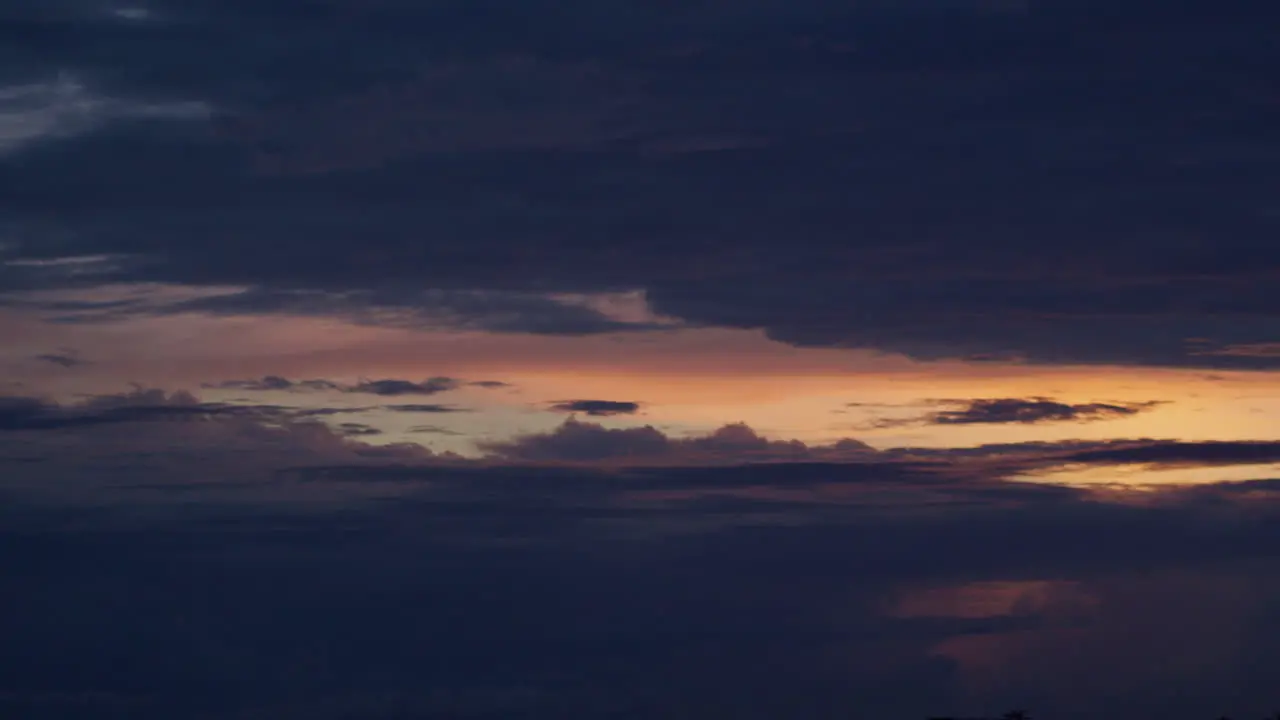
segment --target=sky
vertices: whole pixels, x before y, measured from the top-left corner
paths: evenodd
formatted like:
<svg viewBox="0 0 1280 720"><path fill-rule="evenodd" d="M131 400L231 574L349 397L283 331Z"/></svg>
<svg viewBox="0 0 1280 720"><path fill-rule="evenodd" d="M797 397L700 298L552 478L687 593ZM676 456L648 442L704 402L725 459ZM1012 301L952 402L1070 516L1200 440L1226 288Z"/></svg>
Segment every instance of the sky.
<svg viewBox="0 0 1280 720"><path fill-rule="evenodd" d="M0 550L13 569L0 583L0 716L23 718L621 718L977 717L1022 708L1041 718L1260 716L1278 709L1280 598L1280 59L1274 37L1280 9L1234 0L11 0L0 11Z"/></svg>

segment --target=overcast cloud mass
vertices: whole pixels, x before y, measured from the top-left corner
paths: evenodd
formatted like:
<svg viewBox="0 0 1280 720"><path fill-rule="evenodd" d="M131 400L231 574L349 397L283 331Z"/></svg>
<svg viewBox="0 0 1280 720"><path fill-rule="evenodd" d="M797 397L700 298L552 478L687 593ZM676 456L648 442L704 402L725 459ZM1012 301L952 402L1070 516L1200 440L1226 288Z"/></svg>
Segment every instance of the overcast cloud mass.
<svg viewBox="0 0 1280 720"><path fill-rule="evenodd" d="M985 716L1024 707L1037 719L1262 717L1280 705L1280 308L1280 10L1264 2L1171 0L7 0L0 9L0 558L0 717L25 719L804 718Z"/></svg>

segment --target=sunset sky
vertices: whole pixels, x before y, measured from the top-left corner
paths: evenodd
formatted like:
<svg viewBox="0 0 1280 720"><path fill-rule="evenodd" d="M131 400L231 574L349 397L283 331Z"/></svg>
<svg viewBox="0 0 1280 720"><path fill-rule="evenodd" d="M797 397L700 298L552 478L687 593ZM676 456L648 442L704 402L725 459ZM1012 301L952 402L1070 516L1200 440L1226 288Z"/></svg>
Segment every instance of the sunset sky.
<svg viewBox="0 0 1280 720"><path fill-rule="evenodd" d="M1257 715L1278 709L1280 628L1280 10L1234 0L11 0L0 9L0 555L18 560L1 589L0 716L38 718L467 718L975 716L1025 707L1037 718Z"/></svg>

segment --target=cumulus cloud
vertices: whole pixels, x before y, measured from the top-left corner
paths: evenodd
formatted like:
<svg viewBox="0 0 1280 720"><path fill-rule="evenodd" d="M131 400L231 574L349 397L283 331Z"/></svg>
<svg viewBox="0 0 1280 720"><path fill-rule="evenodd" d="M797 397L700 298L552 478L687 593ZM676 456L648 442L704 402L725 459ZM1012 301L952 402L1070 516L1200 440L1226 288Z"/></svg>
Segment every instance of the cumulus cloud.
<svg viewBox="0 0 1280 720"><path fill-rule="evenodd" d="M765 439L744 423L726 425L707 435L688 438L673 438L651 426L611 429L598 424L570 418L551 432L521 436L511 441L480 442L481 449L499 458L510 461L545 462L598 462L645 465L654 464L666 465L818 460L863 460L875 453L870 447L856 440L844 440L832 445L810 447L798 440L782 441Z"/></svg>
<svg viewBox="0 0 1280 720"><path fill-rule="evenodd" d="M552 411L571 413L583 413L589 416L600 417L618 415L629 415L637 413L641 407L638 402L623 401L595 400L567 400L554 402L549 406Z"/></svg>

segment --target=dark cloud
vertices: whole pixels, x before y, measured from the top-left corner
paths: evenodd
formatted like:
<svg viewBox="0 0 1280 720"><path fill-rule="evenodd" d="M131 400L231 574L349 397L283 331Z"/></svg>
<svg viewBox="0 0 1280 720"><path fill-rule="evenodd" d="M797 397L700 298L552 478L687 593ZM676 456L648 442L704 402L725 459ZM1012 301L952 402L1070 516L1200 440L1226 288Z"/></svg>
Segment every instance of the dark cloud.
<svg viewBox="0 0 1280 720"><path fill-rule="evenodd" d="M419 434L434 434L452 436L461 436L465 433L438 425L417 425L410 428L408 432Z"/></svg>
<svg viewBox="0 0 1280 720"><path fill-rule="evenodd" d="M439 404L396 404L385 406L385 409L402 413L443 413L470 412L465 408L461 408L453 405Z"/></svg>
<svg viewBox="0 0 1280 720"><path fill-rule="evenodd" d="M479 387L486 389L506 389L514 387L512 384L500 381L490 380L484 380L482 381L473 381L466 383L469 385Z"/></svg>
<svg viewBox="0 0 1280 720"><path fill-rule="evenodd" d="M457 379L443 376L432 377L420 382L398 379L361 380L354 384L344 384L327 379L293 380L278 376L266 376L255 380L231 380L203 386L212 389L230 389L254 391L338 391L349 393L385 396L432 395L457 389L468 383Z"/></svg>
<svg viewBox="0 0 1280 720"><path fill-rule="evenodd" d="M937 399L904 404L848 403L846 407L899 409L926 406L942 406L948 409L901 417L884 417L872 420L861 426L865 429L879 429L929 425L1012 424L1039 424L1061 422L1090 422L1125 418L1153 409L1165 403L1160 401L1117 403L1065 403L1046 397L1015 398Z"/></svg>
<svg viewBox="0 0 1280 720"><path fill-rule="evenodd" d="M304 418L323 417L345 414L363 413L382 409L376 406L355 406L353 407L295 407L281 408L281 410L286 411L296 417Z"/></svg>
<svg viewBox="0 0 1280 720"><path fill-rule="evenodd" d="M631 470L445 463L422 455L378 459L353 453L364 445L310 427L256 434L243 416L198 423L150 423L151 435L120 435L121 425L81 426L39 436L77 435L80 454L38 445L46 462L8 465L0 480L0 546L19 581L5 584L0 667L13 686L0 694L0 709L14 716L313 718L404 716L643 717L818 717L862 712L887 717L981 716L986 708L1029 707L1038 718L1262 716L1273 702L1280 592L1280 492L1272 480L1150 491L1140 497L937 472L937 466L901 461L647 468ZM740 427L700 438L718 446L759 447L759 437ZM112 457L128 457L131 470L105 497L84 492L114 473ZM53 502L35 492L69 484L81 491ZM32 452L31 441L4 440L0 453ZM243 502L248 487L274 497ZM138 402L116 398L97 401L106 407Z"/></svg>
<svg viewBox="0 0 1280 720"><path fill-rule="evenodd" d="M83 360L73 353L48 353L35 356L36 360L66 368L71 368L87 364L87 361Z"/></svg>
<svg viewBox="0 0 1280 720"><path fill-rule="evenodd" d="M1272 358L1280 356L1280 343L1270 342L1257 343L1237 344L1203 350L1201 354L1207 355L1224 356Z"/></svg>
<svg viewBox="0 0 1280 720"><path fill-rule="evenodd" d="M288 390L297 387L313 387L317 389L323 389L318 385L314 384L324 381L302 381L305 385L287 379L279 376L266 376L256 380L230 380L214 384L206 384L205 388L216 389L229 389L255 391L265 391Z"/></svg>
<svg viewBox="0 0 1280 720"><path fill-rule="evenodd" d="M978 399L953 402L960 408L953 410L945 410L927 415L926 422L942 425L965 424L992 424L1015 423L1030 424L1052 422L1083 422L1128 417L1155 407L1160 402L1118 404L1108 403L1086 403L1072 404L1055 401L1049 398L1038 397L1034 398L1008 398Z"/></svg>
<svg viewBox="0 0 1280 720"><path fill-rule="evenodd" d="M666 2L525 0L149 0L135 8L93 0L9 0L0 15L0 300L5 312L85 324L162 316L291 314L402 328L575 335L707 326L759 329L782 343L986 361L1274 368L1277 315L1278 7L1253 0L762 0ZM74 402L3 398L0 414L0 716L112 718L565 717L931 717L1027 706L1036 718L1261 716L1274 710L1280 610L1280 492L1274 479L1126 493L1010 480L1075 467L1264 465L1280 458L1273 443L1191 443L1146 439L875 451L853 439L820 446L770 438L740 423L694 437L580 422L485 447L483 461L436 456L418 446L362 443L363 424L314 422L355 412L462 412L447 404L306 408L208 403L185 393L138 392ZM1035 406L1035 398L941 408L954 421L1120 417L1126 404ZM623 320L582 299L592 293L639 293L665 322ZM382 379L346 399L365 402L438 382ZM271 377L228 384L226 390L343 390Z"/></svg>
<svg viewBox="0 0 1280 720"><path fill-rule="evenodd" d="M678 7L621 0L590 6L578 3L485 4L483 13L455 3L333 3L306 15L277 2L157 6L152 21L123 24L100 11L15 11L4 60L12 85L70 78L30 102L53 121L41 142L17 142L0 174L4 214L23 243L7 254L0 285L13 290L149 280L245 291L182 304L187 312L318 314L402 326L571 334L647 329L559 299L564 294L644 290L655 311L688 324L754 328L796 345L873 348L917 357L1266 368L1280 297L1273 288L1276 156L1274 9L1264 4L1030 1L1018 12L994 12L990 3L707 2ZM181 109L190 101L221 109L217 121ZM110 258L100 264L49 264L77 256Z"/></svg>
<svg viewBox="0 0 1280 720"><path fill-rule="evenodd" d="M639 412L640 404L635 402L599 400L569 400L555 402L550 405L550 409L557 412L576 413L580 412L590 416L597 416L630 415Z"/></svg>
<svg viewBox="0 0 1280 720"><path fill-rule="evenodd" d="M1115 464L1134 463L1175 466L1182 465L1230 465L1280 462L1280 441L1228 442L1193 442L1159 441L1128 446L1102 448L1080 451L1067 456L1069 462L1097 464Z"/></svg>
<svg viewBox="0 0 1280 720"><path fill-rule="evenodd" d="M379 429L363 423L346 422L338 425L337 431L344 436L349 437L356 437L382 435L383 431Z"/></svg>
<svg viewBox="0 0 1280 720"><path fill-rule="evenodd" d="M759 435L745 424L729 424L703 437L673 438L651 426L611 429L598 424L570 418L554 430L547 433L525 435L509 441L480 442L480 448L498 458L520 462L595 462L646 465L654 464L667 465L787 461L840 460L862 460L874 455L875 451L865 444L849 438L831 445L810 447L797 440L784 441L770 440Z"/></svg>
<svg viewBox="0 0 1280 720"><path fill-rule="evenodd" d="M370 394L385 396L421 395L432 395L456 389L462 385L461 381L447 377L433 377L421 382L394 379L362 380L356 384L345 388L345 392Z"/></svg>
<svg viewBox="0 0 1280 720"><path fill-rule="evenodd" d="M254 290L147 306L133 304L103 308L85 308L78 314L67 315L70 319L100 321L146 314L202 313L220 315L269 314L273 313L312 316L339 317L354 323L417 329L445 328L497 332L573 336L626 331L634 332L667 329L671 325L616 320L592 308L542 293L523 290L489 290L462 288L423 289L386 284L373 289L349 290L334 294L315 289Z"/></svg>
<svg viewBox="0 0 1280 720"><path fill-rule="evenodd" d="M485 462L435 456L416 446L371 446L349 436L366 428L294 422L271 405L228 410L183 393L141 390L64 404L10 398L0 439L0 546L19 581L4 584L0 668L13 686L0 694L0 709L16 717L72 713L102 717L347 717L352 715L520 713L532 719L615 715L777 717L777 711L919 717L980 714L982 708L1028 706L1045 718L1119 714L1183 719L1263 712L1274 698L1274 638L1280 630L1280 484L1271 478L1126 493L1011 481L1029 469L1121 464L1256 464L1280 459L1276 443L1071 442L876 452L852 440L816 447L764 437L740 423L701 436L674 438L649 427L617 430L573 420L546 434L497 445Z"/></svg>
<svg viewBox="0 0 1280 720"><path fill-rule="evenodd" d="M96 397L79 404L63 405L25 397L0 397L0 431L56 430L96 425L207 418L222 415L253 415L262 413L262 408L208 403L202 403L188 393L179 392L170 394L157 390L139 390L129 395Z"/></svg>

